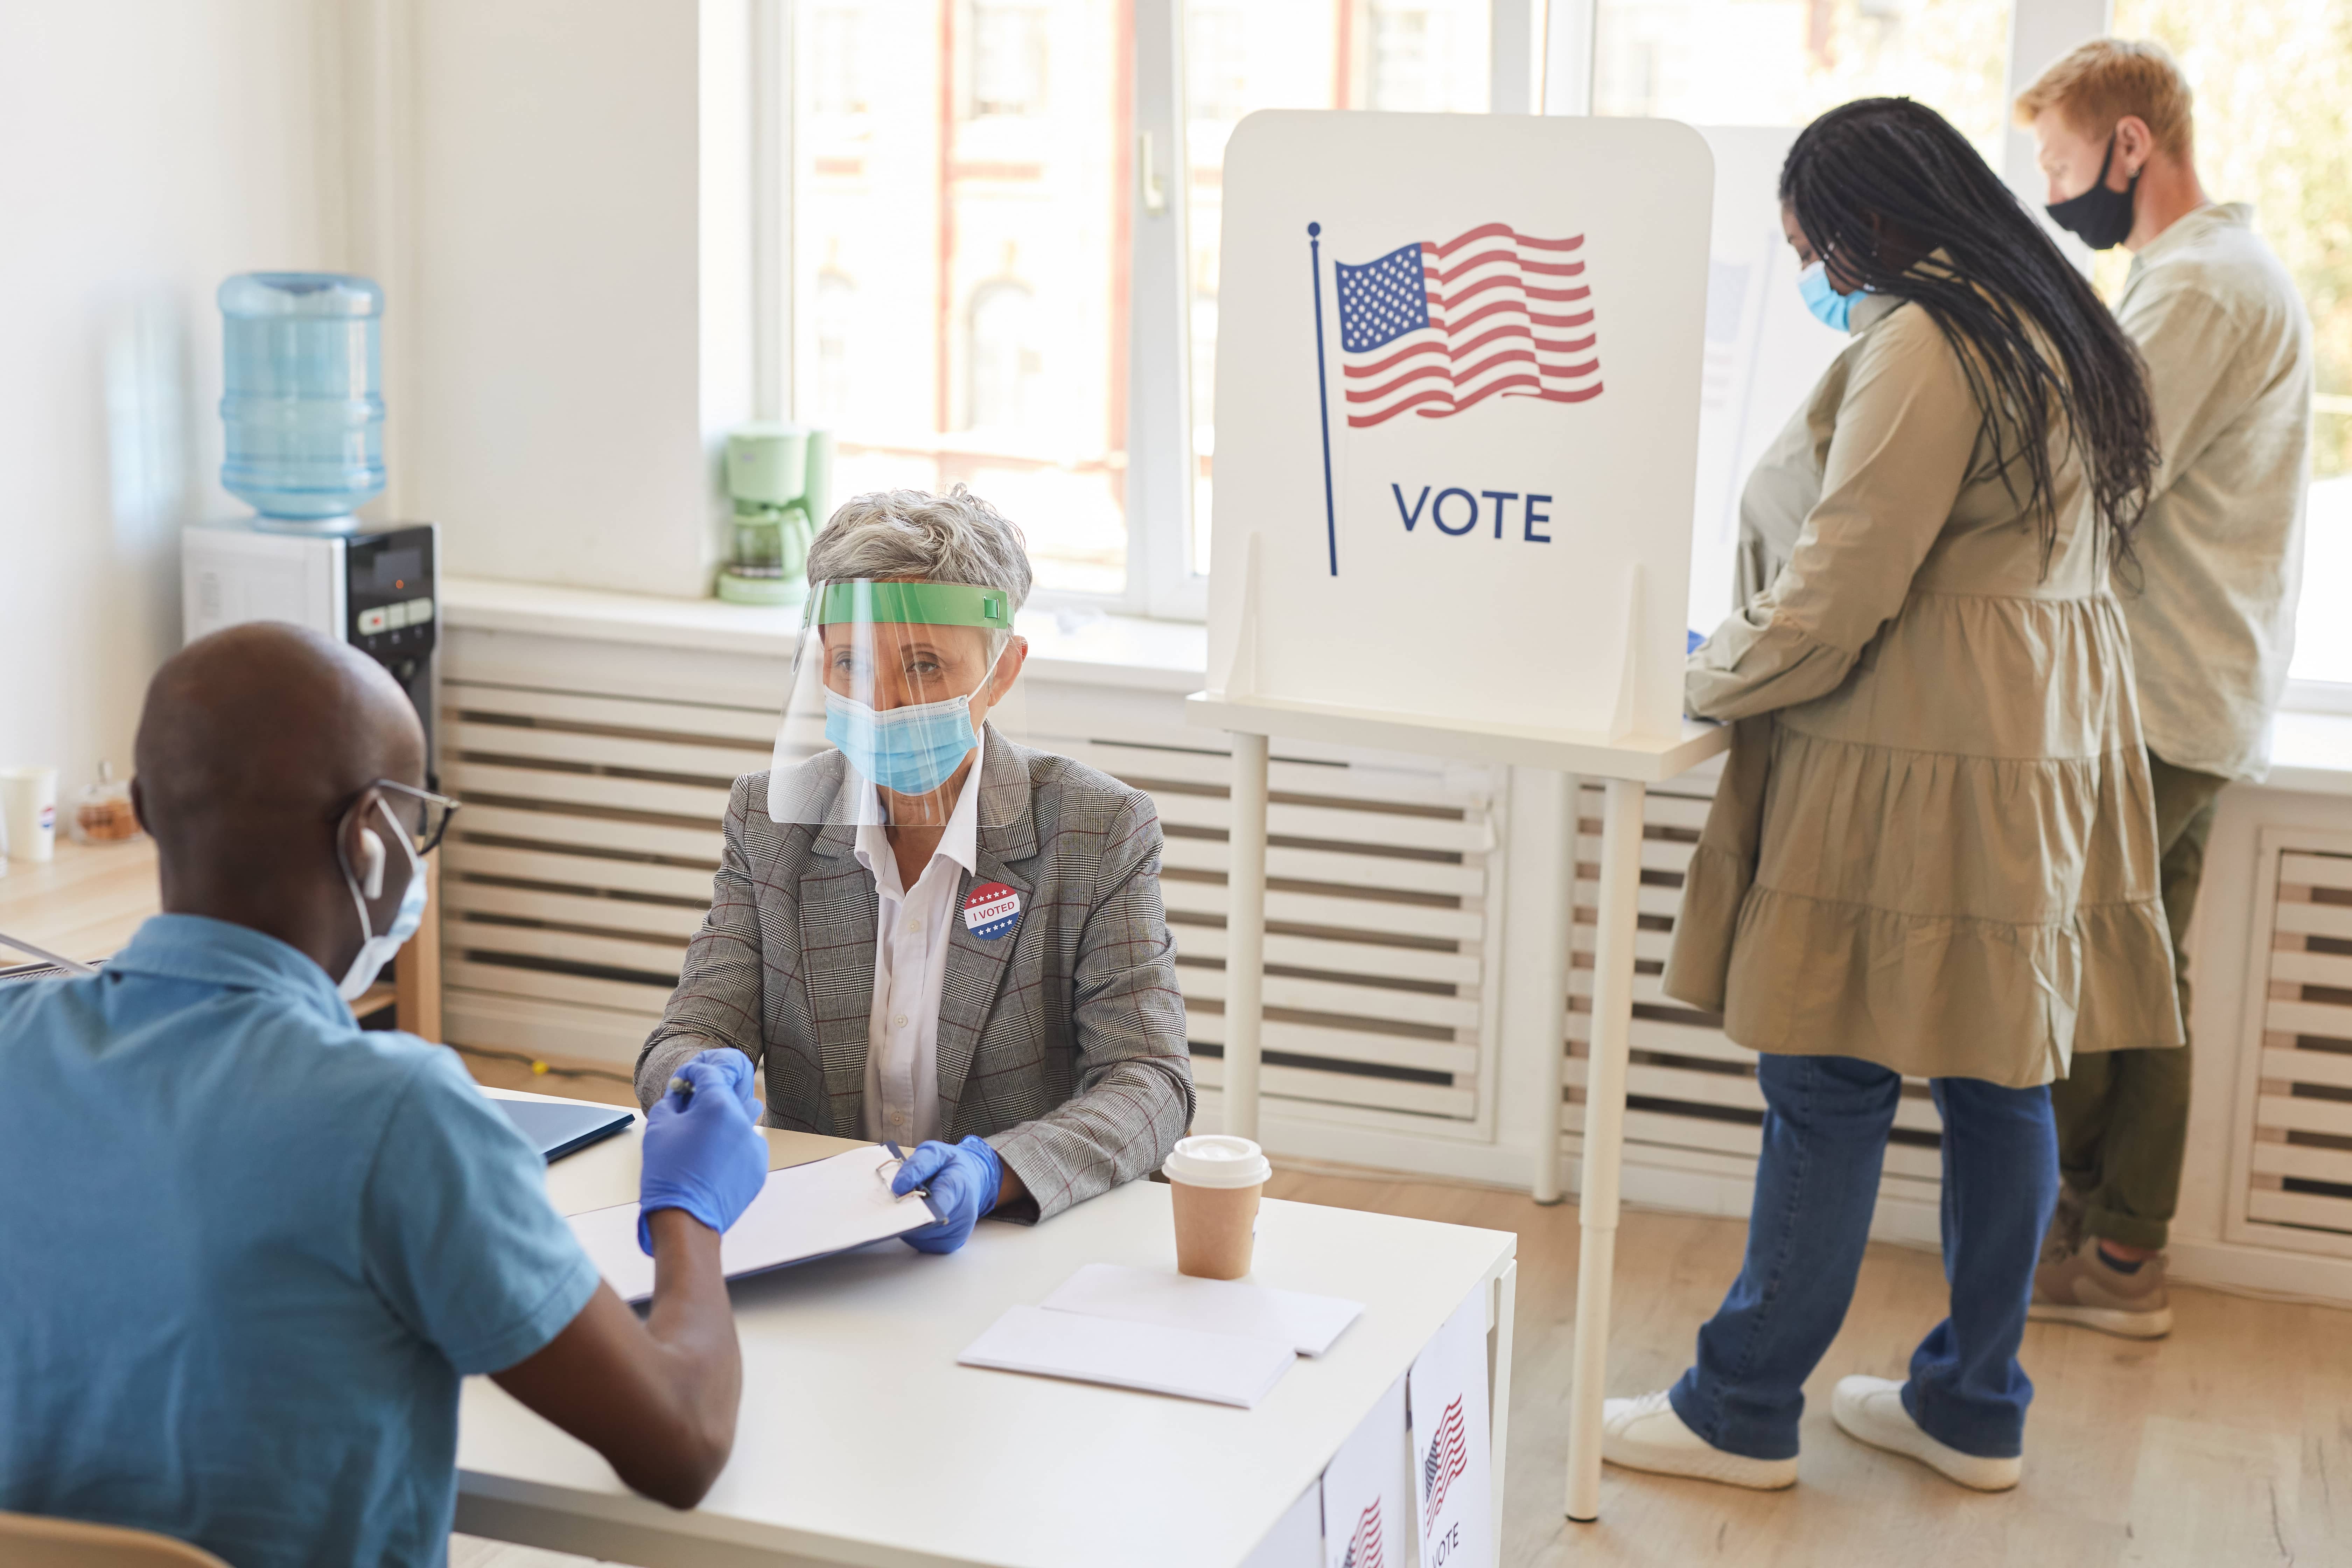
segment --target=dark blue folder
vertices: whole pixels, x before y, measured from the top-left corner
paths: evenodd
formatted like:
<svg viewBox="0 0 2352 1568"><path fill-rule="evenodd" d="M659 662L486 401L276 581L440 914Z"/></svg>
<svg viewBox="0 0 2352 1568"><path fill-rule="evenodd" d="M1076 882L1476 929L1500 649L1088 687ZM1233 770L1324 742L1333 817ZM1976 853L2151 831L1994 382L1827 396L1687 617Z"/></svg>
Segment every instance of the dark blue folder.
<svg viewBox="0 0 2352 1568"><path fill-rule="evenodd" d="M495 1102L551 1163L620 1131L630 1125L634 1113L623 1108L567 1103L496 1099Z"/></svg>

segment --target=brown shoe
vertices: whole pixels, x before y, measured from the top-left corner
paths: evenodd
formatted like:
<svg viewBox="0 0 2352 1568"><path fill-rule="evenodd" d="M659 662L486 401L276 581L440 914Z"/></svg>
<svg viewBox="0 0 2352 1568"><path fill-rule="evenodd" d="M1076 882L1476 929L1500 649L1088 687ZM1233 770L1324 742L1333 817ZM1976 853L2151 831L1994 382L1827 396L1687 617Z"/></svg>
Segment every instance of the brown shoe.
<svg viewBox="0 0 2352 1568"><path fill-rule="evenodd" d="M2163 1254L2155 1254L2130 1274L2116 1268L2101 1253L2096 1237L2084 1237L2071 1255L2040 1264L2036 1270L2028 1317L2032 1321L2070 1323L2127 1338L2152 1339L2167 1336L2172 1325Z"/></svg>
<svg viewBox="0 0 2352 1568"><path fill-rule="evenodd" d="M2079 1247L2083 1239L2083 1226L2087 1207L2087 1198L2070 1184L2063 1184L2041 1253L2041 1263L2048 1264L2071 1257Z"/></svg>

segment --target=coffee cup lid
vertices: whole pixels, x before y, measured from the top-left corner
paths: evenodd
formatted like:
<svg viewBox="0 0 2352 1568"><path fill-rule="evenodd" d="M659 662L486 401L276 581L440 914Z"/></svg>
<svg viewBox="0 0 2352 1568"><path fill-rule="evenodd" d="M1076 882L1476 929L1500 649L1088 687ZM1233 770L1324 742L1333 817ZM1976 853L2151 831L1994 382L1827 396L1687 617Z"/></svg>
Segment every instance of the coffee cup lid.
<svg viewBox="0 0 2352 1568"><path fill-rule="evenodd" d="M1171 1181L1207 1188L1238 1188L1260 1184L1269 1177L1271 1168L1259 1145L1248 1139L1226 1135L1197 1135L1178 1142L1162 1170Z"/></svg>

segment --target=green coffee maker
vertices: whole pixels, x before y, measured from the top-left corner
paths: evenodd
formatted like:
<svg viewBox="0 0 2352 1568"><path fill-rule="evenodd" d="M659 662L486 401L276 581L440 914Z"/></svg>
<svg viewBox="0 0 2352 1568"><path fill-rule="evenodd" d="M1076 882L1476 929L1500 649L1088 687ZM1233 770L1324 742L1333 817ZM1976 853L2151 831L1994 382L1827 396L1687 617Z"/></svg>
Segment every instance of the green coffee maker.
<svg viewBox="0 0 2352 1568"><path fill-rule="evenodd" d="M718 576L717 595L726 602L759 605L799 604L806 597L806 552L826 513L834 447L831 433L780 423L752 423L735 427L727 437L726 470L734 511L732 556Z"/></svg>

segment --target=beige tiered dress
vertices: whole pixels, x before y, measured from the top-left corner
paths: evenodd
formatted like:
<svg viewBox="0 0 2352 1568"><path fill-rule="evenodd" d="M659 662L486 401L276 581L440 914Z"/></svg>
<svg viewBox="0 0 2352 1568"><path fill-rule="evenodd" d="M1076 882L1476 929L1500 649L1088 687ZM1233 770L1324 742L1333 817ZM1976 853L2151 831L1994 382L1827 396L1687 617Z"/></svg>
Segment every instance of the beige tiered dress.
<svg viewBox="0 0 2352 1568"><path fill-rule="evenodd" d="M2182 1037L2158 885L2155 819L2126 630L2106 573L2084 469L2069 445L2053 443L2058 532L2046 572L2032 520L1990 460L1990 443L1956 352L1922 307L1875 295L1857 303L1853 337L1749 482L1743 579L1768 583L1690 658L1685 697L1694 714L1738 721L1732 752L1689 872L1663 987L1668 995L1722 1016L1730 1039L1763 1053L1858 1057L1910 1075L1969 1077L2021 1089L2064 1076L2073 1052L2179 1045Z"/></svg>

